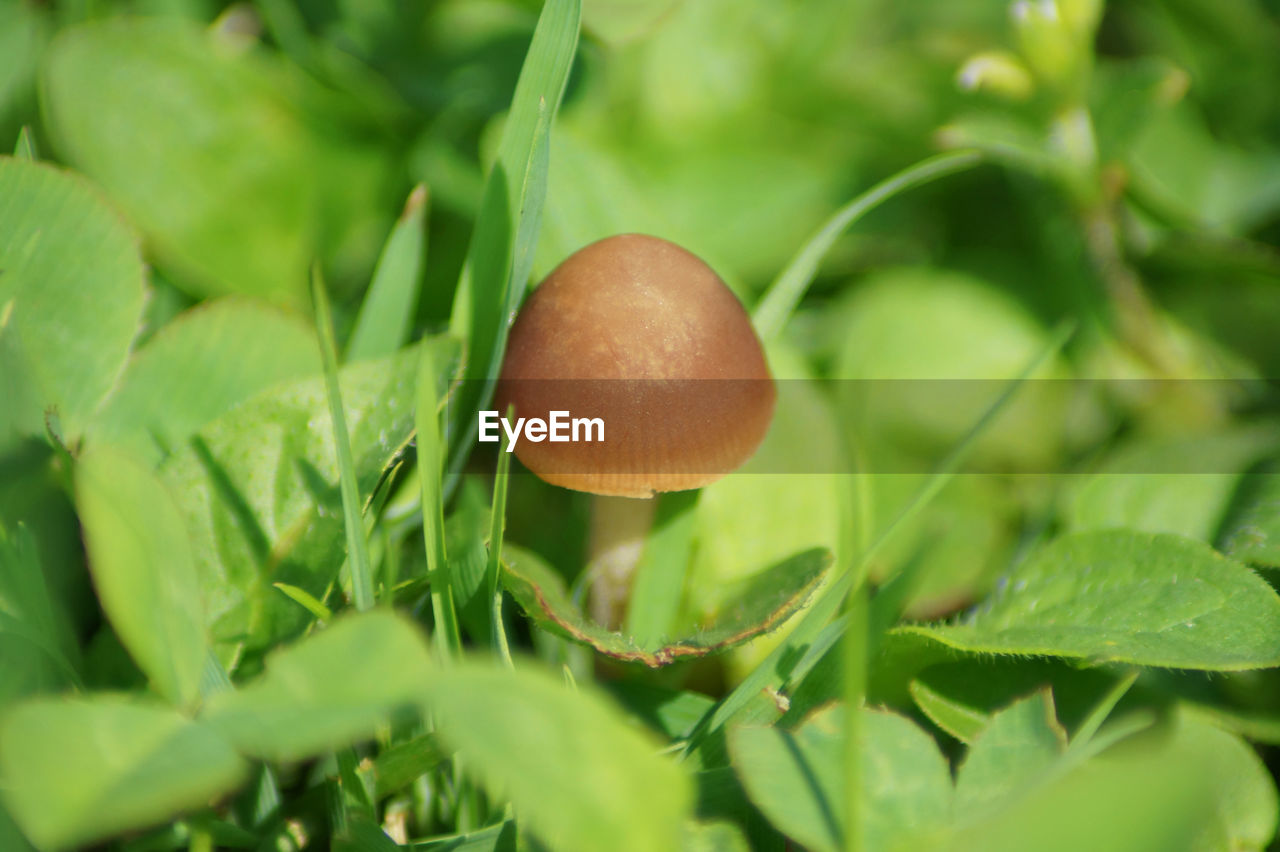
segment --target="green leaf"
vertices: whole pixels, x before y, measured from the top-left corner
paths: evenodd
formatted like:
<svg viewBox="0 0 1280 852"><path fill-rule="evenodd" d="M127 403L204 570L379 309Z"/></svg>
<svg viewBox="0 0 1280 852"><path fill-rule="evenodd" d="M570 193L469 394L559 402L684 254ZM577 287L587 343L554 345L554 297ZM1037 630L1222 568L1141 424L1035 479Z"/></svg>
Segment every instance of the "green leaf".
<svg viewBox="0 0 1280 852"><path fill-rule="evenodd" d="M376 795L379 799L403 789L419 777L435 768L449 756L434 733L421 735L382 751L375 760L373 770L376 787Z"/></svg>
<svg viewBox="0 0 1280 852"><path fill-rule="evenodd" d="M190 437L207 423L269 386L320 372L320 363L314 331L299 319L265 303L234 297L201 304L162 327L131 359L118 385L91 426L91 436L129 448L158 463L168 453L182 451Z"/></svg>
<svg viewBox="0 0 1280 852"><path fill-rule="evenodd" d="M839 322L841 348L836 374L850 393L843 394L839 414L860 426L860 439L874 471L928 469L917 459L931 460L960 440L1004 384L1004 380L1045 348L1050 336L1026 307L982 279L951 271L920 266L885 270L869 277L848 301L844 311L832 314ZM1063 369L1055 354L1032 376L1036 378L991 422L972 448L973 465L979 470L1047 470L1052 468L1068 431L1064 426L1068 401L1060 383L1042 380L1062 377Z"/></svg>
<svg viewBox="0 0 1280 852"><path fill-rule="evenodd" d="M333 852L396 852L401 849L379 826L370 821L367 816L355 820L342 831L333 838L332 848Z"/></svg>
<svg viewBox="0 0 1280 852"><path fill-rule="evenodd" d="M1104 757L1087 761L1051 783L1031 791L1013 806L960 826L947 843L934 842L939 848L996 852L1031 849L1064 852L1086 849L1114 852L1151 849L1163 852L1198 852L1222 849L1261 849L1271 840L1276 828L1276 793L1274 784L1253 750L1235 736L1204 724L1176 716L1172 728L1151 736L1136 737L1108 751Z"/></svg>
<svg viewBox="0 0 1280 852"><path fill-rule="evenodd" d="M310 615L271 586L275 582L288 583L321 600L342 565L343 523L338 488L338 468L323 378L314 377L265 390L207 425L187 447L164 463L161 473L176 493L193 541L197 569L213 634L225 662L233 660L240 646L259 651L309 625ZM411 433L418 351L415 347L392 358L349 365L339 373L360 493L369 494L389 461L396 456ZM439 364L452 364L457 345L445 337L431 340ZM442 370L439 381L445 383L452 370Z"/></svg>
<svg viewBox="0 0 1280 852"><path fill-rule="evenodd" d="M329 299L320 270L317 265L312 271L312 298L321 356L330 423L337 460L347 556L354 605L359 611L369 610L374 604L373 578L361 498L353 458L351 441L343 404L338 374L338 360Z"/></svg>
<svg viewBox="0 0 1280 852"><path fill-rule="evenodd" d="M1280 568L1280 473L1274 463L1264 468L1248 473L1240 480L1218 535L1218 541L1223 552L1235 559L1272 568Z"/></svg>
<svg viewBox="0 0 1280 852"><path fill-rule="evenodd" d="M426 187L420 184L409 195L402 213L385 244L347 345L346 361L384 357L392 354L406 343L413 321L426 261L426 223L428 199Z"/></svg>
<svg viewBox="0 0 1280 852"><path fill-rule="evenodd" d="M733 762L752 801L787 835L814 851L844 849L846 794L842 759L845 752L843 706L833 706L816 712L794 731L757 727L742 727L730 731L729 740ZM933 740L910 721L892 713L862 710L863 762L862 849L915 848L903 845L912 837L945 825L950 819L952 793L948 766Z"/></svg>
<svg viewBox="0 0 1280 852"><path fill-rule="evenodd" d="M697 815L699 819L723 820L742 826L748 834L755 848L772 852L784 852L789 842L764 816L749 800L735 771L727 765L729 759L725 756L725 766L697 771L694 775L698 796Z"/></svg>
<svg viewBox="0 0 1280 852"><path fill-rule="evenodd" d="M94 583L103 607L121 641L158 691L173 703L189 708L198 698L200 681L208 652L204 610L191 542L172 494L149 468L127 455L102 447L92 447L82 455L75 469L76 499Z"/></svg>
<svg viewBox="0 0 1280 852"><path fill-rule="evenodd" d="M981 733L993 715L1025 696L1051 689L1055 699L1055 715L1071 731L1084 724L1091 711L1115 684L1112 675L1104 669L1082 668L1059 660L1016 657L980 658L970 656L962 659L928 665L917 671L908 686L911 697L930 720L962 742L969 743ZM893 650L904 642L929 642L917 634L898 633L891 639L885 664L893 665ZM929 649L938 649L938 645L929 643Z"/></svg>
<svg viewBox="0 0 1280 852"><path fill-rule="evenodd" d="M1040 780L1052 770L1066 750L1066 734L1055 716L1052 693L1044 689L994 714L973 742L957 772L955 804L958 812L970 814L991 808L1010 795L1018 793Z"/></svg>
<svg viewBox="0 0 1280 852"><path fill-rule="evenodd" d="M683 587L693 546L695 512L700 491L665 494L658 496L652 527L644 539L643 550L636 566L627 608L626 630L640 645L650 645L670 635L675 627L681 601L678 591Z"/></svg>
<svg viewBox="0 0 1280 852"><path fill-rule="evenodd" d="M332 619L332 611L322 602L304 590L286 583L278 582L271 584L288 597L302 606L318 620L324 622Z"/></svg>
<svg viewBox="0 0 1280 852"><path fill-rule="evenodd" d="M1127 59L1122 62L1107 62L1096 67L1090 97L1090 110L1095 126L1101 156L1105 159L1125 158L1148 122L1175 104L1179 89L1189 82L1186 71L1164 57L1143 56Z"/></svg>
<svg viewBox="0 0 1280 852"><path fill-rule="evenodd" d="M530 617L542 628L592 647L604 655L657 668L680 659L703 656L731 648L779 626L806 604L831 562L830 552L818 548L800 553L744 580L736 597L724 606L716 619L691 636L663 638L643 645L636 637L612 631L587 619L568 596L558 574L533 554L508 545L508 559L503 572L507 589Z"/></svg>
<svg viewBox="0 0 1280 852"><path fill-rule="evenodd" d="M45 408L55 408L66 440L74 440L117 379L142 317L144 270L134 235L85 180L47 165L0 157L0 197L9 202L0 206L0 362L0 443L5 443L9 432L43 436Z"/></svg>
<svg viewBox="0 0 1280 852"><path fill-rule="evenodd" d="M445 471L455 473L472 449L476 427L476 413L491 395L505 350L508 327L523 298L532 267L547 180L550 132L561 102L577 46L581 11L581 0L548 0L543 8L517 84L500 143L497 161L490 172L468 253L470 275L458 289L451 326L456 333L466 332L470 348L464 383L450 409L452 413L447 434L451 455Z"/></svg>
<svg viewBox="0 0 1280 852"><path fill-rule="evenodd" d="M34 161L39 159L37 147L29 125L24 125L19 132L18 138L14 150L14 158L19 160Z"/></svg>
<svg viewBox="0 0 1280 852"><path fill-rule="evenodd" d="M1255 742L1271 745L1280 745L1280 715L1272 711L1245 710L1227 703L1209 703L1190 699L1178 701L1179 709L1186 717L1207 723Z"/></svg>
<svg viewBox="0 0 1280 852"><path fill-rule="evenodd" d="M263 52L227 50L188 21L155 17L109 20L62 31L50 47L43 71L43 100L48 130L63 156L102 185L138 225L172 283L194 296L247 293L301 308L306 305L307 269L314 254L339 243L338 237L322 242L325 207L339 198L380 185L384 167L367 151L344 147L317 132L319 121L302 107L305 81ZM353 198L344 218L350 230L364 212Z"/></svg>
<svg viewBox="0 0 1280 852"><path fill-rule="evenodd" d="M963 743L971 743L989 723L990 718L986 713L976 710L937 691L926 683L918 679L913 679L909 685L910 694L919 709L939 728Z"/></svg>
<svg viewBox="0 0 1280 852"><path fill-rule="evenodd" d="M702 822L702 821L687 823L684 829L681 848L683 852L750 852L751 848L747 839L739 828L732 823L725 821Z"/></svg>
<svg viewBox="0 0 1280 852"><path fill-rule="evenodd" d="M489 636L490 604L484 593L488 555L486 545L491 519L490 497L485 486L478 478L469 477L463 481L453 502L454 510L445 523L444 533L451 588L458 614L471 636L476 639L485 639Z"/></svg>
<svg viewBox="0 0 1280 852"><path fill-rule="evenodd" d="M1134 443L1111 455L1104 467L1075 490L1068 509L1068 525L1077 531L1124 527L1146 532L1169 532L1212 543L1241 474L1263 454L1276 448L1280 435L1273 423L1249 427L1236 427L1206 436ZM1191 464L1196 472L1175 473Z"/></svg>
<svg viewBox="0 0 1280 852"><path fill-rule="evenodd" d="M971 617L955 625L899 627L900 632L917 633L948 646L970 652L1058 656L1194 669L1236 670L1280 665L1280 597L1247 567L1222 556L1202 543L1170 535L1120 531L1074 534L1056 540L1022 563L1009 577L1007 584Z"/></svg>
<svg viewBox="0 0 1280 852"><path fill-rule="evenodd" d="M558 675L530 668L502 669L487 661L464 662L436 673L427 686L430 708L441 738L458 749L469 772L475 772L495 796L505 793L534 834L550 848L569 852L611 849L621 852L677 848L682 824L692 804L692 786L687 775L672 760L657 753L657 744L639 732L624 716L592 690L569 688Z"/></svg>
<svg viewBox="0 0 1280 852"><path fill-rule="evenodd" d="M515 820L507 820L501 823L477 831L435 838L413 844L409 847L416 852L517 852L517 826Z"/></svg>
<svg viewBox="0 0 1280 852"><path fill-rule="evenodd" d="M36 550L36 539L28 527L21 525L11 534L0 525L0 708L19 697L38 692L54 692L69 684L78 684L80 679L73 661L79 661L79 652L64 611L51 596Z"/></svg>
<svg viewBox="0 0 1280 852"><path fill-rule="evenodd" d="M436 623L435 644L446 659L460 652L461 643L446 547L443 516L445 500L443 482L447 445L440 432L440 400L444 397L435 378L440 375L429 348L423 348L420 353L415 390L415 420L423 525L424 544L433 615ZM453 377L452 369L446 375Z"/></svg>
<svg viewBox="0 0 1280 852"><path fill-rule="evenodd" d="M67 848L168 819L184 810L205 807L210 799L234 788L244 777L247 767L226 742L206 726L189 721L173 710L117 697L98 697L90 699L40 699L20 704L7 714L0 729L0 772L7 781L6 801L19 825L42 850Z"/></svg>
<svg viewBox="0 0 1280 852"><path fill-rule="evenodd" d="M1200 111L1184 102L1164 111L1153 114L1126 153L1133 182L1141 196L1176 214L1180 219L1203 228L1242 235L1272 215L1280 203L1279 155L1273 149L1247 150L1216 139Z"/></svg>
<svg viewBox="0 0 1280 852"><path fill-rule="evenodd" d="M0 121L8 127L15 118L22 120L21 116L30 109L34 94L36 71L47 42L55 15L51 9L22 3L7 3L0 7Z"/></svg>
<svg viewBox="0 0 1280 852"><path fill-rule="evenodd" d="M612 697L626 709L629 714L643 720L669 741L685 737L700 718L713 703L712 699L700 692L672 690L634 680L611 680L602 684Z"/></svg>
<svg viewBox="0 0 1280 852"><path fill-rule="evenodd" d="M4 801L0 799L0 847L15 852L37 852L30 842L13 821L12 817L4 805Z"/></svg>
<svg viewBox="0 0 1280 852"><path fill-rule="evenodd" d="M1180 718L1170 748L1182 757L1184 765L1202 767L1203 780L1213 792L1211 799L1216 806L1216 820L1204 833L1214 839L1201 848L1263 849L1272 841L1276 833L1278 804L1275 781L1255 750L1239 737L1213 726Z"/></svg>
<svg viewBox="0 0 1280 852"><path fill-rule="evenodd" d="M777 827L797 842L820 852L833 852L844 847L846 793L840 757L843 751L841 712L829 711L811 719L794 732L775 728L743 727L730 731L730 748L734 765L750 798Z"/></svg>
<svg viewBox="0 0 1280 852"><path fill-rule="evenodd" d="M239 690L222 692L210 699L200 718L245 753L275 761L294 761L366 738L398 707L421 703L424 686L434 676L425 640L410 623L385 611L373 611L340 618L330 627L267 657L265 673Z"/></svg>

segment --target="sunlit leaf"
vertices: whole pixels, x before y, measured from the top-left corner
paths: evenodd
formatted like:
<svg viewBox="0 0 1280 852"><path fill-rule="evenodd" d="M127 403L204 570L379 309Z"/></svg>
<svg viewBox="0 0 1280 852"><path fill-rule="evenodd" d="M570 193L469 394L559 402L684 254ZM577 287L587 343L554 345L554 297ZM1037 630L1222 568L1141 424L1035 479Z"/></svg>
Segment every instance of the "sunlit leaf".
<svg viewBox="0 0 1280 852"><path fill-rule="evenodd" d="M60 153L104 186L137 224L175 283L194 296L246 293L301 307L305 302L307 267L319 249L334 250L321 242L324 205L334 197L378 186L381 168L370 152L342 146L320 133L302 105L297 79L264 54L220 49L213 36L180 19L151 17L98 22L63 31L51 46L42 81L47 123ZM360 220L365 211L354 203L347 208L348 228Z"/></svg>
<svg viewBox="0 0 1280 852"><path fill-rule="evenodd" d="M26 526L20 526L11 533L0 526L0 708L16 697L38 692L54 691L79 679L73 661L79 659L79 650L74 641L65 612L51 595L36 549L36 539Z"/></svg>
<svg viewBox="0 0 1280 852"><path fill-rule="evenodd" d="M1066 735L1055 715L1051 691L1043 690L995 713L974 739L956 775L956 808L963 813L979 812L1042 780L1061 757L1066 747Z"/></svg>
<svg viewBox="0 0 1280 852"><path fill-rule="evenodd" d="M438 672L427 686L429 704L441 738L458 749L468 770L476 774L490 790L507 794L521 817L549 848L586 852L606 848L623 852L678 848L682 823L692 803L692 786L686 773L670 758L658 754L655 745L594 690L572 690L557 675L530 668L502 669L488 662L467 661Z"/></svg>
<svg viewBox="0 0 1280 852"><path fill-rule="evenodd" d="M338 487L338 466L323 379L314 377L265 390L204 427L187 447L167 461L161 471L177 497L193 541L196 564L210 624L224 658L233 659L240 643L259 650L304 628L311 615L272 586L276 582L288 583L321 600L343 563L343 524ZM360 362L342 369L340 379L360 492L366 500L386 465L412 433L418 351L415 347L389 359ZM444 338L433 340L443 384L451 373L455 344Z"/></svg>
<svg viewBox="0 0 1280 852"><path fill-rule="evenodd" d="M1007 583L968 619L951 625L900 627L961 650L1008 654L1049 655L1195 669L1232 670L1280 665L1280 599L1265 582L1244 565L1221 556L1206 545L1176 536L1114 531L1067 536L1053 542L1022 563L1009 577Z"/></svg>
<svg viewBox="0 0 1280 852"><path fill-rule="evenodd" d="M344 617L326 629L266 658L266 673L237 690L221 692L210 700L200 718L244 753L273 760L296 760L368 737L396 708L421 703L425 685L433 676L426 642L409 623L386 612L377 611Z"/></svg>
<svg viewBox="0 0 1280 852"><path fill-rule="evenodd" d="M195 554L174 496L147 466L123 453L96 446L83 454L76 467L76 498L95 586L107 617L132 657L160 693L179 706L190 706L196 700L209 647L205 623L205 609L197 576Z"/></svg>
<svg viewBox="0 0 1280 852"><path fill-rule="evenodd" d="M818 850L843 849L847 792L842 760L844 753L843 706L818 711L793 732L774 728L743 727L730 732L730 747L734 763L750 797L779 828L806 847ZM867 822L860 828L866 850L900 849L910 836L945 825L950 820L952 791L947 764L930 737L908 720L895 714L862 710L864 755L862 812Z"/></svg>
<svg viewBox="0 0 1280 852"><path fill-rule="evenodd" d="M1247 474L1239 481L1218 535L1223 552L1235 559L1272 568L1280 568L1280 474L1274 464Z"/></svg>
<svg viewBox="0 0 1280 852"><path fill-rule="evenodd" d="M12 433L43 435L46 409L56 411L65 440L74 440L116 380L138 328L143 308L143 267L136 240L119 217L85 180L47 165L0 157L0 262L0 390L6 403L0 406L0 443Z"/></svg>
<svg viewBox="0 0 1280 852"><path fill-rule="evenodd" d="M346 361L388 356L393 353L406 342L412 323L421 285L426 257L426 225L428 197L425 186L419 186L410 194L403 211L385 244L347 346Z"/></svg>
<svg viewBox="0 0 1280 852"><path fill-rule="evenodd" d="M124 444L158 463L165 455L183 450L190 437L205 424L256 393L276 383L319 373L320 363L314 333L305 322L265 303L234 297L201 304L166 325L135 354L127 366L119 384L93 423L93 437Z"/></svg>
<svg viewBox="0 0 1280 852"><path fill-rule="evenodd" d="M1171 730L1127 742L1096 759L1090 760L1049 784L1030 791L1014 805L960 826L947 843L936 841L942 848L988 852L1033 848L1054 852L1083 849L1129 852L1138 849L1185 852L1213 849L1260 849L1270 840L1276 826L1276 790L1256 754L1235 736L1189 719L1176 719Z"/></svg>
<svg viewBox="0 0 1280 852"><path fill-rule="evenodd" d="M805 605L830 563L830 552L819 549L803 552L741 582L738 595L725 605L717 617L689 636L664 638L644 644L624 632L614 632L588 619L568 596L559 575L532 553L511 547L503 570L506 588L530 617L547 630L591 646L604 655L657 667L682 659L703 656L733 647L779 626Z"/></svg>
<svg viewBox="0 0 1280 852"><path fill-rule="evenodd" d="M0 766L7 783L6 800L20 826L42 849L64 849L171 818L181 811L204 807L211 798L233 790L248 768L227 743L207 726L189 720L170 709L117 697L98 697L90 699L40 699L19 705L6 716L0 730Z"/></svg>

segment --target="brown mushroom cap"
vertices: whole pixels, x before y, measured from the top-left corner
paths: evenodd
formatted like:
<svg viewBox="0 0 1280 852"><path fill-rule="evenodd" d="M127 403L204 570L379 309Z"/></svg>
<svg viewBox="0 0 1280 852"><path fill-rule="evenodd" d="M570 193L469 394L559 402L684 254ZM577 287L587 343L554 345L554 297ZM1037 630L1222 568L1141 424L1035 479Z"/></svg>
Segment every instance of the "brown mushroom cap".
<svg viewBox="0 0 1280 852"><path fill-rule="evenodd" d="M550 410L568 411L571 417L597 417L603 420L605 441L564 443L517 441L514 452L529 469L551 484L598 494L635 497L702 487L737 468L753 454L767 431L774 409L775 389L758 339L742 305L712 269L695 255L666 240L636 233L605 238L570 255L530 296L511 329L496 400L503 415L513 403L517 416L547 418Z"/></svg>

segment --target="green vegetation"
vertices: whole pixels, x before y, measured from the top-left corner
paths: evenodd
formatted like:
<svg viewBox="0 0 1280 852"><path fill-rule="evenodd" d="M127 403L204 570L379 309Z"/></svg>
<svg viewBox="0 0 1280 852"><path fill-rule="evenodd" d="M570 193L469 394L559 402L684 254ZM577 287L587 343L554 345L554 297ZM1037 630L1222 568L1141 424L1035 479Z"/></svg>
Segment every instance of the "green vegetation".
<svg viewBox="0 0 1280 852"><path fill-rule="evenodd" d="M0 849L249 850L1006 850L1227 851L1278 849L1280 735L1280 397L1280 12L1270 0L923 0L448 0L325 4L316 0L0 0L0 173ZM498 447L475 444L476 412L490 405L510 322L532 286L584 244L623 231L661 235L704 257L747 306L779 383L774 425L751 463L698 492L659 496L620 629L590 618L590 497L541 483Z"/></svg>

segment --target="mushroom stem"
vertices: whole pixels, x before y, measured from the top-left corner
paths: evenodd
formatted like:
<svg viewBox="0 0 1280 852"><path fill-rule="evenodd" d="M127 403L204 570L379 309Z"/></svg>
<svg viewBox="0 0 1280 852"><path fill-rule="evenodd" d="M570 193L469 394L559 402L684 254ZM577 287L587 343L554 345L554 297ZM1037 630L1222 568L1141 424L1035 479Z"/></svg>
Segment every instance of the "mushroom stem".
<svg viewBox="0 0 1280 852"><path fill-rule="evenodd" d="M588 610L594 621L611 629L620 628L623 624L635 571L643 553L645 540L652 526L657 502L656 498L633 498L595 495L592 502L588 570L590 580Z"/></svg>

